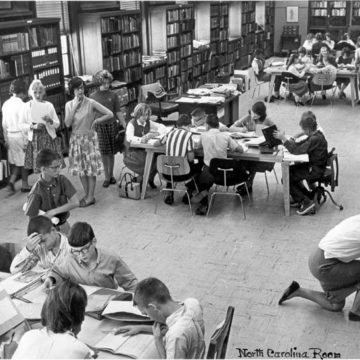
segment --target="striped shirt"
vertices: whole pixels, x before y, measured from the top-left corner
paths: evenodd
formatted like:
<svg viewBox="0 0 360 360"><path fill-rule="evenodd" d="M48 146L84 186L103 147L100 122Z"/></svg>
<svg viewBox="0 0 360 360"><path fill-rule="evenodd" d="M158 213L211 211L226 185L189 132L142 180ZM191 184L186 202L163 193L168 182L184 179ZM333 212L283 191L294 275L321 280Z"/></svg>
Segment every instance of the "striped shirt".
<svg viewBox="0 0 360 360"><path fill-rule="evenodd" d="M169 133L166 140L166 156L177 156L186 157L187 153L194 150L193 140L192 137L192 133L186 130L182 129L175 129Z"/></svg>

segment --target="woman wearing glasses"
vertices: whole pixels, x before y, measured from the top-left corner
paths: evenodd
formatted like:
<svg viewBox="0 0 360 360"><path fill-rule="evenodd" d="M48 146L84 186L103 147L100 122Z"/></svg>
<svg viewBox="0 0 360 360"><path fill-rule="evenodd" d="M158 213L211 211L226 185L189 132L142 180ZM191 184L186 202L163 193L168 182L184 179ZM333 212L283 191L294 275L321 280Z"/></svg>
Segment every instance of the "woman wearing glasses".
<svg viewBox="0 0 360 360"><path fill-rule="evenodd" d="M48 288L60 282L65 278L69 278L76 283L93 286L103 287L115 289L119 286L128 291L133 291L137 283L137 279L124 261L119 257L106 252L96 246L97 242L93 229L88 223L82 222L77 222L71 228L68 240L70 247L69 253L58 262L57 261L44 285Z"/></svg>
<svg viewBox="0 0 360 360"><path fill-rule="evenodd" d="M67 102L65 108L65 125L72 128L72 133L70 138L69 161L69 170L72 175L79 175L85 194L84 198L80 202L80 207L86 207L95 204L94 194L96 185L96 177L102 173L103 166L99 149L98 138L95 129L96 125L107 121L113 118L113 113L108 109L96 101L85 96L84 91L84 83L82 79L78 77L73 77L69 83L69 88L70 94L74 96L73 100Z"/></svg>

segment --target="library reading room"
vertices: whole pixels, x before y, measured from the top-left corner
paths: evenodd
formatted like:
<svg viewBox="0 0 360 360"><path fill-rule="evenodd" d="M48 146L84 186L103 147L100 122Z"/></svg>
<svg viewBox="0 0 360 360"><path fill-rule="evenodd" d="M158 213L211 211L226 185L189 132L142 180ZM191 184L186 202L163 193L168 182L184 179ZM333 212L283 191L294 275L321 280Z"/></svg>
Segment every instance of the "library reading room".
<svg viewBox="0 0 360 360"><path fill-rule="evenodd" d="M360 1L242 1L127 1L0 1L0 359L77 359L100 358L180 359L271 358L360 358L358 338L360 331L360 174Z"/></svg>

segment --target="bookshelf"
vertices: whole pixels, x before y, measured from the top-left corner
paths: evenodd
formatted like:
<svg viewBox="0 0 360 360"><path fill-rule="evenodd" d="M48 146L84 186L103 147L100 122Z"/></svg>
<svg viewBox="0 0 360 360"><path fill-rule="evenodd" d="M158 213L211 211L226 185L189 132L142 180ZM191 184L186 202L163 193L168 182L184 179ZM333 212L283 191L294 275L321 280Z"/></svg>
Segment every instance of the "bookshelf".
<svg viewBox="0 0 360 360"><path fill-rule="evenodd" d="M274 43L275 21L275 5L273 1L266 1L265 6L265 39L266 43L265 50L265 57L268 58L274 55Z"/></svg>
<svg viewBox="0 0 360 360"><path fill-rule="evenodd" d="M309 32L323 32L330 31L333 35L335 41L339 41L343 33L347 32L349 24L350 15L350 8L351 2L343 0L344 1L309 1Z"/></svg>
<svg viewBox="0 0 360 360"><path fill-rule="evenodd" d="M166 52L167 56L167 89L169 93L178 93L185 92L191 87L193 72L192 68L193 64L193 46L192 46L194 27L193 5L171 5L169 6L154 6L149 8L150 20L150 47L152 54L160 52Z"/></svg>
<svg viewBox="0 0 360 360"><path fill-rule="evenodd" d="M40 79L46 88L47 100L52 102L57 112L61 114L64 104L64 82L61 49L60 44L59 19L51 18L43 18L39 19L35 19L12 21L0 23L0 107L10 97L9 88L11 81L17 78L22 78L29 84L35 78Z"/></svg>
<svg viewBox="0 0 360 360"><path fill-rule="evenodd" d="M144 85L149 84L156 82L160 82L163 87L166 88L167 86L167 79L166 75L167 71L167 64L166 60L158 60L160 61L155 61L152 63L143 63L143 80L142 84Z"/></svg>
<svg viewBox="0 0 360 360"><path fill-rule="evenodd" d="M205 47L197 49L193 49L193 87L196 88L205 83L210 82L209 76L210 66L210 49Z"/></svg>
<svg viewBox="0 0 360 360"><path fill-rule="evenodd" d="M115 80L126 83L127 93L127 97L122 96L122 100L127 98L127 104L122 101L123 106L128 105L128 117L136 105L139 94L139 86L142 80L142 61L141 38L141 16L140 11L106 11L108 12L86 13L79 14L79 25L82 72L87 75L93 75L98 71L105 68L111 72Z"/></svg>

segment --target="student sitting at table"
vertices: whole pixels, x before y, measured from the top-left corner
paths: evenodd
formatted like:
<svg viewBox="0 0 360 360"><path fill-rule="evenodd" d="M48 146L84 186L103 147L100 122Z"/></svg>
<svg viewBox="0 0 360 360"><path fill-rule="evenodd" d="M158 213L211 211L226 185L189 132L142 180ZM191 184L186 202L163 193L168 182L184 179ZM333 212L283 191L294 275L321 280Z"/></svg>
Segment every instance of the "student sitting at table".
<svg viewBox="0 0 360 360"><path fill-rule="evenodd" d="M195 108L191 113L191 123L192 127L197 127L195 128L202 127L206 128L206 121L207 115L203 109L199 107L197 108ZM220 121L219 124L219 130L222 131L228 131L228 127L222 123Z"/></svg>
<svg viewBox="0 0 360 360"><path fill-rule="evenodd" d="M143 176L146 160L146 153L144 149L140 148L131 147L132 144L137 143L146 143L151 139L153 139L160 135L165 135L166 131L165 126L150 120L151 114L151 110L150 106L144 103L140 103L135 108L133 114L133 119L128 124L126 130L126 136L127 148L124 155L124 164L131 170L140 176ZM157 173L155 160L151 166L149 181L150 187L155 189L154 178ZM158 140L153 143L154 146L160 146L162 141Z"/></svg>
<svg viewBox="0 0 360 360"><path fill-rule="evenodd" d="M308 65L310 65L312 62L311 57L308 55L305 47L301 47L298 49L299 59L299 63L305 66Z"/></svg>
<svg viewBox="0 0 360 360"><path fill-rule="evenodd" d="M356 321L360 321L360 263L359 259L360 253L360 215L356 215L342 221L326 234L311 254L309 258L309 267L312 274L320 283L323 292L316 291L301 287L298 282L293 281L283 294L279 301L279 305L288 300L297 297L309 300L318 304L323 308L327 310L337 312L342 311L345 305L345 299L354 292L356 293L351 310L349 313L349 320Z"/></svg>
<svg viewBox="0 0 360 360"><path fill-rule="evenodd" d="M86 222L77 222L71 228L68 239L69 247L69 252L59 261L55 265L45 283L45 287L48 288L59 282L64 278L69 278L76 283L87 285L116 289L119 286L128 291L133 291L137 283L137 279L124 261L118 256L106 252L96 247L97 240L94 234L92 227Z"/></svg>
<svg viewBox="0 0 360 360"><path fill-rule="evenodd" d="M330 50L333 50L335 45L335 41L331 39L331 34L328 32L326 32L325 35L325 40L322 42L325 44L329 47Z"/></svg>
<svg viewBox="0 0 360 360"><path fill-rule="evenodd" d="M265 103L262 101L256 101L247 115L236 121L229 129L232 132L255 132L262 137L261 129L270 126L275 125L272 121L267 115L267 111ZM252 191L253 182L257 172L272 171L274 165L273 163L253 161L243 161L242 163L249 172L249 176L247 181L247 185L249 193L253 192ZM246 190L244 186L238 189L241 195L246 195Z"/></svg>
<svg viewBox="0 0 360 360"><path fill-rule="evenodd" d="M227 158L227 154L228 150L242 153L244 151L244 147L236 142L228 133L220 132L219 127L219 120L216 114L209 114L206 121L207 131L201 134L200 141L200 145L203 149L204 155L204 167L198 179L198 188L201 196L203 196L200 202L200 206L196 211L196 215L205 215L208 207L208 192L214 183L215 179L209 168L211 159L216 158ZM239 180L239 183L248 179L249 175L245 170L243 164L239 160L239 167L235 170L236 176Z"/></svg>
<svg viewBox="0 0 360 360"><path fill-rule="evenodd" d="M20 271L24 272L39 264L41 268L48 269L52 267L54 263L64 257L69 250L66 236L56 231L56 229L50 219L44 216L37 216L30 219L27 230L28 235L25 239L26 243L25 247L15 256L11 264L10 272L14 274Z"/></svg>
<svg viewBox="0 0 360 360"><path fill-rule="evenodd" d="M323 37L321 33L316 33L314 41L311 52L311 56L312 54L314 64L316 64L318 62L318 58L320 53L321 48L324 46L326 46L328 50L330 50L329 49L328 45L323 43Z"/></svg>
<svg viewBox="0 0 360 360"><path fill-rule="evenodd" d="M41 323L44 327L40 329L34 329L27 332L23 335L15 352L12 359L87 359L94 356L93 351L76 337L80 331L82 323L84 320L85 310L87 303L87 296L85 290L80 286L68 280L50 291L42 308L41 315Z"/></svg>
<svg viewBox="0 0 360 360"><path fill-rule="evenodd" d="M321 67L332 66L337 67L336 61L335 60L333 56L331 55L329 50L327 46L322 46L320 49L318 60L316 63L317 67Z"/></svg>
<svg viewBox="0 0 360 360"><path fill-rule="evenodd" d="M260 49L256 49L254 53L254 57L252 61L251 66L258 81L269 82L271 79L271 74L265 72L265 58L262 50ZM279 92L281 84L281 76L277 75L275 78L274 87L274 95L271 100L275 99L279 100L284 99L280 96Z"/></svg>
<svg viewBox="0 0 360 360"><path fill-rule="evenodd" d="M304 215L315 212L315 204L313 200L313 193L306 188L304 184L304 180L311 182L321 177L325 170L328 158L327 143L323 133L318 128L315 115L311 112L303 113L299 124L302 130L308 137L298 143L294 138L287 139L286 134L279 131L274 132L274 136L282 141L287 150L291 153L296 155L301 154L309 154L309 162L305 163L298 163L290 167L290 191L293 201L291 204L292 207L299 207L297 214Z"/></svg>
<svg viewBox="0 0 360 360"><path fill-rule="evenodd" d="M25 215L32 217L39 215L41 212L45 212L45 216L51 219L55 216L60 221L56 224L60 232L66 235L68 234L70 227L67 221L70 215L70 210L79 206L79 201L77 196L77 192L72 183L65 176L60 174L61 164L61 160L59 156L55 151L48 149L43 149L38 153L36 161L36 166L40 169L41 173L39 178L32 188L27 198L27 201L24 207Z"/></svg>
<svg viewBox="0 0 360 360"><path fill-rule="evenodd" d="M336 60L337 66L341 69L344 65L348 65L352 63L353 59L351 55L350 49L348 47L344 47L342 50L341 54ZM338 77L336 80L337 85L339 89L339 99L346 98L344 91L349 84L350 83L350 79L348 78L344 78Z"/></svg>
<svg viewBox="0 0 360 360"><path fill-rule="evenodd" d="M314 44L314 34L312 33L308 33L304 42L302 46L304 48L305 48L308 54L311 53L313 44Z"/></svg>
<svg viewBox="0 0 360 360"><path fill-rule="evenodd" d="M134 303L144 315L148 316L155 321L153 327L140 325L120 327L116 332L118 333L126 331L129 335L133 335L139 332L153 332L156 347L161 359L200 359L204 357L205 351L203 310L198 300L192 298L188 298L181 302L173 300L168 289L164 283L157 279L149 277L139 282L135 289L134 298Z"/></svg>
<svg viewBox="0 0 360 360"><path fill-rule="evenodd" d="M195 159L194 150L194 142L190 131L191 121L190 117L186 114L181 114L177 121L177 127L168 134L166 140L166 156L175 156L186 157L190 166L190 174L195 175L200 173L202 168L202 161L199 163L198 159ZM193 192L196 190L192 180L186 184L187 190L191 198ZM169 205L173 204L174 200L174 196L173 192L169 192L169 194L165 197L164 202ZM174 176L174 181L180 181L184 176ZM187 203L188 199L186 193L183 198L183 202ZM171 184L169 181L166 187L171 189ZM166 180L171 180L169 176ZM188 178L187 174L184 178Z"/></svg>

